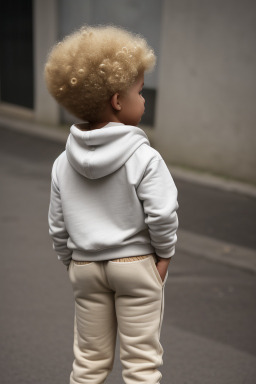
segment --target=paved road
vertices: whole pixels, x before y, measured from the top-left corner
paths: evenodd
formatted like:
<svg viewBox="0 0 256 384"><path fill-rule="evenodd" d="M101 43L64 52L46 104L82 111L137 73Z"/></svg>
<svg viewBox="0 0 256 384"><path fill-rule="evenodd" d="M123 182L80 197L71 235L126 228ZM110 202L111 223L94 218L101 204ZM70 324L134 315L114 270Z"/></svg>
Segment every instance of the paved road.
<svg viewBox="0 0 256 384"><path fill-rule="evenodd" d="M49 196L50 168L53 160L64 147L55 142L1 129L0 134L0 160L1 194L0 225L1 247L0 292L1 303L0 322L0 375L2 384L67 383L72 361L73 305L71 288L65 268L57 261L48 236L47 215ZM163 384L254 384L256 380L256 339L255 274L180 252L172 262L166 288L166 303L165 318L162 331L162 339L165 352L164 377ZM255 248L255 219L256 199L250 198L176 180L179 189L180 215L181 227L186 230L251 248ZM115 369L106 383L110 384L122 384L121 371L117 353Z"/></svg>

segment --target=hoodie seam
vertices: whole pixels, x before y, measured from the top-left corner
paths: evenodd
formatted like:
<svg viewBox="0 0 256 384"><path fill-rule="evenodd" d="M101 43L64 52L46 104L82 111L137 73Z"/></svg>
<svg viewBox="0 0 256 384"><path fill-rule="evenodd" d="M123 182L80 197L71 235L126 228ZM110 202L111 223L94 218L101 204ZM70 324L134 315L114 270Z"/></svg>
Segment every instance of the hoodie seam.
<svg viewBox="0 0 256 384"><path fill-rule="evenodd" d="M142 176L137 186L136 187L136 192L139 187L141 183L145 176L147 170L149 166L153 163L158 161L159 162L163 160L162 158L158 158L154 159L151 159L149 163L146 166Z"/></svg>
<svg viewBox="0 0 256 384"><path fill-rule="evenodd" d="M58 157L55 162L54 167L53 165L52 176L52 181L54 185L58 190L59 191L60 191L59 186L58 173L59 157Z"/></svg>

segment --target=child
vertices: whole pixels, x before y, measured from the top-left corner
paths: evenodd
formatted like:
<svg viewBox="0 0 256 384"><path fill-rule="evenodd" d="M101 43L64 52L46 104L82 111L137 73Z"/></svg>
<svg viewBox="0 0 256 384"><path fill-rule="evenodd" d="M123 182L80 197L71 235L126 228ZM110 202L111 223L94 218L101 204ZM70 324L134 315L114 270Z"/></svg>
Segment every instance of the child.
<svg viewBox="0 0 256 384"><path fill-rule="evenodd" d="M48 89L58 102L74 115L86 122L72 125L65 150L54 162L52 173L51 201L49 211L50 234L59 259L68 267L69 276L74 292L75 303L74 360L70 383L100 384L104 382L113 365L117 327L120 338L120 356L123 368L123 378L126 384L160 384L161 374L157 368L161 365L163 352L159 339L163 313L163 290L167 275L168 264L175 251L177 220L177 191L166 165L158 152L151 147L146 135L137 126L144 112L144 99L141 93L144 81L144 72L153 68L156 58L144 39L119 28L103 27L85 27L69 36L53 48L46 63L45 74Z"/></svg>

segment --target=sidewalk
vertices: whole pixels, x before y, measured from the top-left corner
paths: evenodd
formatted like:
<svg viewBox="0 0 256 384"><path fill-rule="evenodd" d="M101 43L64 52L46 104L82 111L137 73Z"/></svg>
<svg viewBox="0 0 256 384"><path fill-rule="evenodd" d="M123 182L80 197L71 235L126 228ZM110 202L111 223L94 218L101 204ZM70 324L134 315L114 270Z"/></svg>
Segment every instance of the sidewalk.
<svg viewBox="0 0 256 384"><path fill-rule="evenodd" d="M256 238L255 234L256 200L256 187L233 181L228 181L206 174L185 171L175 167L169 166L170 170L178 187L180 208L179 207L180 228L178 232L179 240L177 246L177 252L184 252L197 257L205 257L214 261L256 272ZM32 121L22 121L5 116L0 116L1 140L0 149L11 153L23 148L15 149L11 141L27 134L27 140L31 140L36 147L40 148L40 138L44 139L42 145L50 148L45 142L50 142L53 148L49 157L49 169L54 158L64 149L65 142L69 132L69 128L53 127L37 124ZM45 155L44 149L41 156Z"/></svg>

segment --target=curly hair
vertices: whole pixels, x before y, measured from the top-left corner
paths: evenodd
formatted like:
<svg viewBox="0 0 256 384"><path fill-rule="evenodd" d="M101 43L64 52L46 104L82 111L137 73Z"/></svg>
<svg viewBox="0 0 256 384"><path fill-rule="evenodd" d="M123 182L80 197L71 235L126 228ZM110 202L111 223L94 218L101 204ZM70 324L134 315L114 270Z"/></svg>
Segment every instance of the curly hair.
<svg viewBox="0 0 256 384"><path fill-rule="evenodd" d="M86 26L68 36L61 42L57 43L52 49L49 55L45 68L45 78L48 89L52 96L65 108L75 116L79 118L90 122L97 121L107 102L116 92L121 93L125 93L135 81L140 73L153 69L156 59L153 51L148 45L145 39L138 35L133 34L123 29L111 26L104 26L92 27Z"/></svg>

